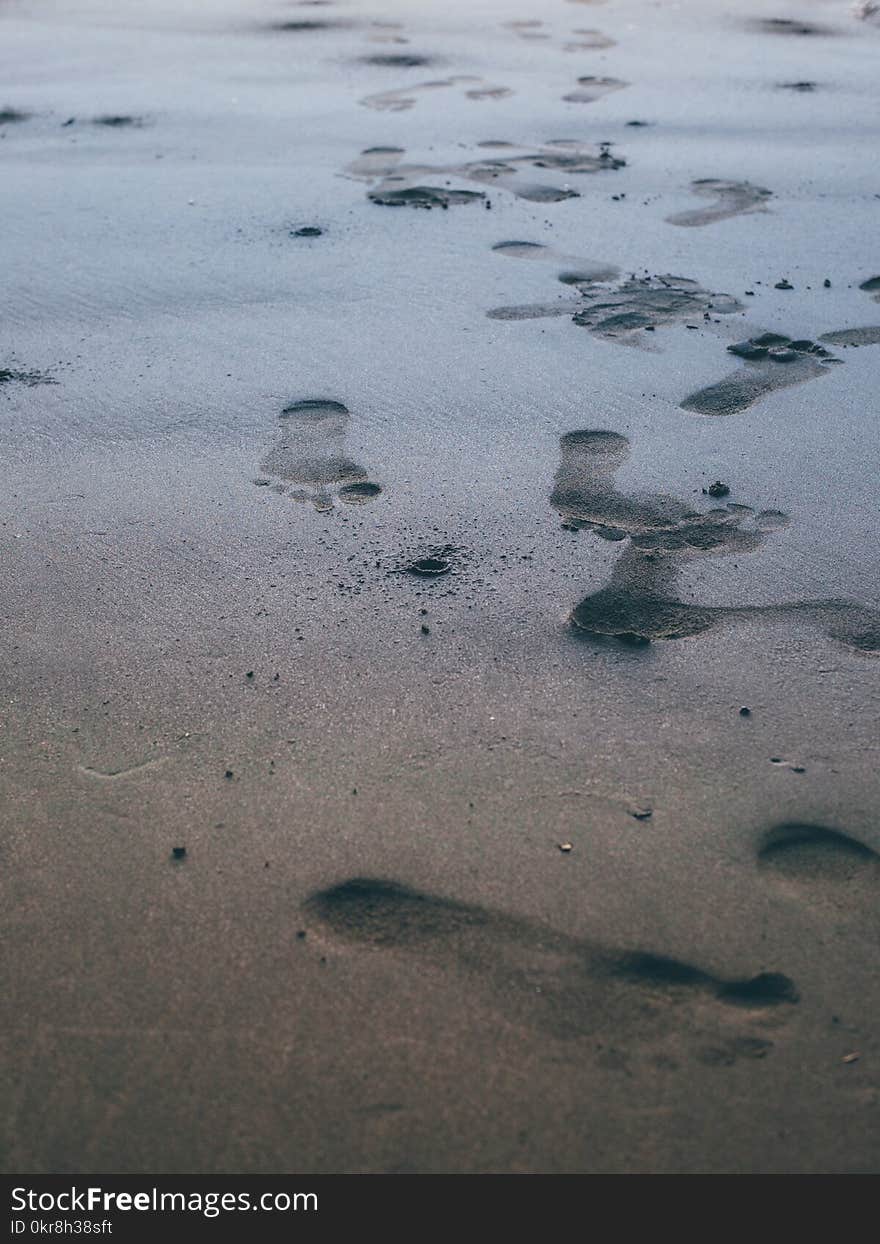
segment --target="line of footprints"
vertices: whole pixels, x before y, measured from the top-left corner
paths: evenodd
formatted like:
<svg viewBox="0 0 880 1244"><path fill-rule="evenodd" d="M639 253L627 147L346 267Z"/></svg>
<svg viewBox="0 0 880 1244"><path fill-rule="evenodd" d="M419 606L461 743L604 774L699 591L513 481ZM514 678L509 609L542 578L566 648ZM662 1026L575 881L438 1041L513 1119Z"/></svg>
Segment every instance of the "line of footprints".
<svg viewBox="0 0 880 1244"><path fill-rule="evenodd" d="M699 512L671 495L629 497L615 489L614 476L629 456L629 440L613 430L587 430L568 432L560 441L561 454L550 501L569 530L590 530L597 538L621 544L622 550L606 586L585 598L572 611L570 620L575 631L598 641L612 639L629 647L694 636L735 620L761 616L796 620L819 626L829 637L864 654L880 651L880 614L845 599L826 598L764 606L705 606L682 601L676 593L676 581L687 562L699 557L749 553L760 548L769 535L788 524L787 515L775 510L756 511L746 504L730 503ZM280 413L277 439L261 464L265 473L253 482L296 501L309 502L320 511L331 511L336 503L365 504L381 494L382 487L368 478L367 470L345 452L351 414L342 403L321 397L296 401Z"/></svg>
<svg viewBox="0 0 880 1244"><path fill-rule="evenodd" d="M622 549L605 587L585 598L570 612L573 630L596 641L610 639L633 646L694 636L739 619L762 615L811 623L837 641L865 654L880 651L880 615L850 601L830 598L762 606L719 607L695 605L681 600L675 586L684 566L692 558L755 551L788 520L784 514L732 503L699 512L672 496L630 498L616 490L613 477L630 452L626 438L608 429L583 429L564 435L551 503L569 529L590 529L600 539L619 542ZM593 146L571 139L546 141L531 147L496 139L478 143L470 158L438 165L409 159L404 148L390 145L365 149L343 172L367 184L367 200L380 207L431 210L490 203L489 190L505 192L532 203L547 205L578 197L580 178L619 171L627 162L606 143ZM503 258L550 264L571 296L534 304L499 306L486 312L491 320L514 321L563 316L598 340L630 348L657 350L658 332L679 324L723 334L723 317L744 311L743 303L731 294L707 289L694 279L670 274L621 275L615 264L573 256L527 239L498 242L492 250ZM363 505L383 491L345 451L351 413L337 400L308 397L282 410L275 444L264 459L258 484L328 512L338 503ZM738 414L776 391L832 374L842 361L833 349L880 344L880 326L831 329L815 341L757 329L725 348L738 365L716 382L680 398L680 409L697 416L720 417ZM697 204L665 218L675 228L702 228L733 217L771 211L772 191L744 180L705 178L690 183ZM454 88L472 100L501 99L510 93L506 87L469 75L453 75L371 94L360 102L378 111L407 111L426 95ZM436 63L434 58L417 52L391 51L361 58L373 66L416 71ZM613 77L586 76L565 99L586 104L628 84ZM769 19L751 23L772 36L828 33L808 24ZM506 24L515 37L536 42L554 37L546 24L534 18ZM566 50L609 48L614 42L593 28L578 28ZM370 36L390 43L407 43L399 23ZM880 302L880 276L863 281L861 289ZM814 84L780 82L779 87L803 89Z"/></svg>

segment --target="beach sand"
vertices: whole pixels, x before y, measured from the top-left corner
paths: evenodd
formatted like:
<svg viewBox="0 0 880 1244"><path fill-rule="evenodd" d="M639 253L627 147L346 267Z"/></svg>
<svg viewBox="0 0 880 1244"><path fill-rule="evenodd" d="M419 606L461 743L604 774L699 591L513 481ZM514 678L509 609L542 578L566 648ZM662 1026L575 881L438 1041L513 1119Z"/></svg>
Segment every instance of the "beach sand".
<svg viewBox="0 0 880 1244"><path fill-rule="evenodd" d="M875 1172L880 1166L877 748L880 553L877 544L878 245L877 112L880 23L844 0L609 0L605 4L367 0L322 4L5 0L0 6L0 336L4 993L3 1080L13 1088L2 1131L3 1169L29 1173L469 1172Z"/></svg>

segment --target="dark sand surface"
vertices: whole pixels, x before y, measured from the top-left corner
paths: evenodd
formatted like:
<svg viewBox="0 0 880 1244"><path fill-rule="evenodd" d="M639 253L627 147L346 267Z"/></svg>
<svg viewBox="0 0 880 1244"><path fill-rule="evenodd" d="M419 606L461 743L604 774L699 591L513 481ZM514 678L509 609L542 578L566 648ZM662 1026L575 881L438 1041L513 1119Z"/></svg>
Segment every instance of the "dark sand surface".
<svg viewBox="0 0 880 1244"><path fill-rule="evenodd" d="M880 193L876 155L880 25L842 0L527 5L503 0L299 4L8 0L0 5L0 336L2 667L3 1080L12 1090L2 1129L2 1168L18 1172L868 1172L880 1169L880 881L877 744L880 555L876 536Z"/></svg>

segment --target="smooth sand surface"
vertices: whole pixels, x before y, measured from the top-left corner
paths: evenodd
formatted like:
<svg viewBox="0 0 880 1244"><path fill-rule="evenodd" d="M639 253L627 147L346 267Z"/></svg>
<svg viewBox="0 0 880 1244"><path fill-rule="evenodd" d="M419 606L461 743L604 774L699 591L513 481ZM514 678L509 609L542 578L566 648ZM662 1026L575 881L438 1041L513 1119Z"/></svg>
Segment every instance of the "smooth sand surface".
<svg viewBox="0 0 880 1244"><path fill-rule="evenodd" d="M0 7L0 330L4 1035L3 1169L19 1172L870 1172L880 1168L877 744L880 555L876 536L880 193L876 155L880 24L841 0L609 0L606 4L369 0L341 3L4 0Z"/></svg>

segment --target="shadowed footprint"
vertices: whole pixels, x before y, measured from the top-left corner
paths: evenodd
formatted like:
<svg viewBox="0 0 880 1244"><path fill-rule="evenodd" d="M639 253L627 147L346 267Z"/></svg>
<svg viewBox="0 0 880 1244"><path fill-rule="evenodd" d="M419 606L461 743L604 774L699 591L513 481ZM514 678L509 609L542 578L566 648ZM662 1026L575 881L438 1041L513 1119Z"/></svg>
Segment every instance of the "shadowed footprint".
<svg viewBox="0 0 880 1244"><path fill-rule="evenodd" d="M795 339L776 333L764 333L728 347L728 351L743 360L744 366L715 383L687 396L681 403L681 409L708 416L727 416L743 411L768 394L827 374L843 360L836 359L821 345L808 339ZM880 327L862 327L834 331L820 335L819 342L843 346L866 346L880 343Z"/></svg>
<svg viewBox="0 0 880 1244"><path fill-rule="evenodd" d="M837 906L860 904L865 901L876 902L880 880L880 857L870 847L840 831L808 824L782 824L765 834L758 851L758 867L770 878L794 895L805 899L812 906L817 903L827 903Z"/></svg>
<svg viewBox="0 0 880 1244"><path fill-rule="evenodd" d="M726 979L689 964L644 951L621 951L559 933L543 925L477 905L461 903L382 879L356 878L314 894L304 905L305 914L340 942L389 953L406 952L482 986L488 998L511 1022L541 1027L558 1039L611 1038L632 1053L672 1037L679 1043L683 1034L700 1048L707 1038L721 1041L721 1048L728 1051L748 1038L741 1026L782 1021L784 1012L799 1000L794 982L780 972L762 972L739 979Z"/></svg>
<svg viewBox="0 0 880 1244"><path fill-rule="evenodd" d="M419 96L439 90L452 87L461 87L468 99L476 100L505 98L513 93L509 88L493 85L478 77L463 75L445 79L419 83L412 86L378 93L364 97L360 102L364 106L381 111L402 111L411 109L416 103Z"/></svg>
<svg viewBox="0 0 880 1244"><path fill-rule="evenodd" d="M766 211L765 201L772 195L771 191L748 183L715 179L701 179L691 183L691 189L695 195L712 199L712 203L703 208L686 210L667 217L667 222L678 226L693 227L704 226L717 221L741 214Z"/></svg>
<svg viewBox="0 0 880 1244"><path fill-rule="evenodd" d="M525 152L506 142L487 142L479 144L481 148L497 152L497 156L452 165L403 164L404 149L394 147L376 147L365 150L346 170L349 175L358 179L379 184L367 193L370 201L387 206L409 205L422 207L445 206L486 198L484 192L456 190L425 183L424 178L438 176L457 177L502 189L528 201L544 203L554 202L578 196L578 192L566 184L562 186L528 180L525 175L536 169L552 171L565 177L618 169L625 164L624 160L613 155L608 144L600 144L599 149L586 148L574 140L554 140L531 152Z"/></svg>
<svg viewBox="0 0 880 1244"><path fill-rule="evenodd" d="M279 418L278 440L261 464L268 477L255 480L259 486L273 485L274 490L298 501L311 501L321 511L333 509L334 498L349 504L359 504L370 500L382 491L380 486L369 481L366 470L345 455L345 442L351 417L346 407L338 402L322 399L309 399L296 402L284 409ZM292 484L302 487L287 489Z"/></svg>
<svg viewBox="0 0 880 1244"><path fill-rule="evenodd" d="M861 283L859 289L872 295L874 301L880 302L880 276L874 276Z"/></svg>
<svg viewBox="0 0 880 1244"><path fill-rule="evenodd" d="M594 102L607 94L623 88L629 85L627 82L611 77L582 76L578 78L578 88L562 97L565 102L586 103Z"/></svg>
<svg viewBox="0 0 880 1244"><path fill-rule="evenodd" d="M605 429L569 432L560 439L561 455L550 503L561 514L568 528L587 528L601 538L615 542L628 541L615 565L608 584L576 605L569 616L575 629L590 636L612 638L631 646L695 636L724 623L757 616L799 618L822 627L828 635L858 652L872 653L880 650L880 617L852 602L837 600L808 601L768 606L699 606L679 599L674 590L681 568L694 557L752 552L761 547L769 533L787 525L787 516L778 511L759 511L735 503L698 513L672 496L663 494L627 496L616 489L613 477L629 456L629 441L619 434Z"/></svg>

